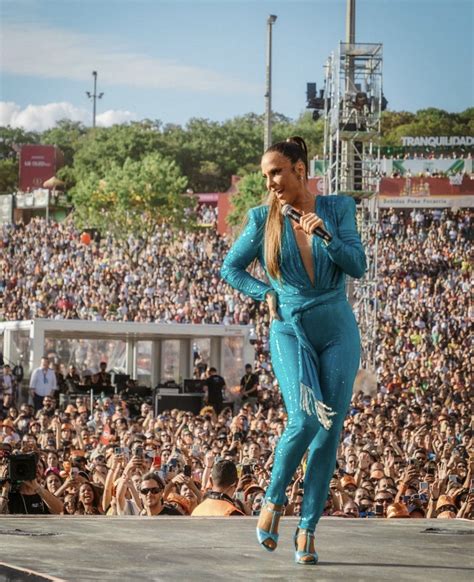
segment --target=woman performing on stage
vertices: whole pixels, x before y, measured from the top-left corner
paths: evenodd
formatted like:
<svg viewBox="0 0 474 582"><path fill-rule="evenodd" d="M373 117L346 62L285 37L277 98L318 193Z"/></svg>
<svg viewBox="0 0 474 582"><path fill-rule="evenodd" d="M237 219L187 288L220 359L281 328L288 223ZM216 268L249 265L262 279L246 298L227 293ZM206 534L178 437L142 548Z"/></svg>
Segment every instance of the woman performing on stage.
<svg viewBox="0 0 474 582"><path fill-rule="evenodd" d="M345 415L349 405L360 358L360 338L357 324L345 292L345 274L360 279L366 270L365 254L355 225L355 204L352 198L345 196L315 196L309 192L307 183L308 165L306 144L302 138L294 137L272 145L264 154L261 165L269 195L267 204L250 209L245 228L225 258L221 273L223 278L236 289L257 300L266 300L270 311L270 346L272 362L288 415L287 426L276 448L271 479L257 526L257 538L267 551L275 550L278 540L278 524L286 498L285 491L304 455L308 451L301 516L294 538L296 562L305 565L316 564L318 559L314 546L314 532L324 507L335 465L337 449ZM270 285L251 276L246 270L255 258L266 270ZM287 203L302 215L299 224L281 212ZM332 235L330 242L312 233L318 228Z"/></svg>

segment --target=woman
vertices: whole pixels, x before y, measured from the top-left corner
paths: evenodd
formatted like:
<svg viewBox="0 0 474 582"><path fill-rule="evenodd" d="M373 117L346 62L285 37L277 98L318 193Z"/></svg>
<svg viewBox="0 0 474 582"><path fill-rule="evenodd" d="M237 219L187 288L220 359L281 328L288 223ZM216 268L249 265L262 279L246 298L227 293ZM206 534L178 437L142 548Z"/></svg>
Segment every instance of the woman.
<svg viewBox="0 0 474 582"><path fill-rule="evenodd" d="M285 491L305 452L309 449L304 485L304 497L299 526L295 534L296 562L304 564L316 564L318 559L314 546L314 532L326 500L329 484L335 465L340 432L351 397L352 389L360 358L360 335L355 318L345 293L345 275L361 278L366 270L365 254L356 229L354 200L346 196L315 196L309 192L307 181L308 166L306 145L302 138L296 137L273 145L264 154L261 164L269 193L268 204L250 209L246 227L224 260L221 275L236 289L257 300L266 300L270 311L270 345L273 367L285 402L288 418L286 429L278 443L270 484L267 490L257 529L258 539L265 549L272 551L276 548L278 538L277 527L286 498ZM257 258L266 271L270 285L256 279L245 270ZM290 204L303 215L299 225L281 213L284 204ZM328 244L311 232L318 227L323 228L333 236Z"/></svg>
<svg viewBox="0 0 474 582"><path fill-rule="evenodd" d="M101 515L100 506L100 502L101 500L100 495L96 487L91 482L85 482L80 485L76 513L78 515Z"/></svg>

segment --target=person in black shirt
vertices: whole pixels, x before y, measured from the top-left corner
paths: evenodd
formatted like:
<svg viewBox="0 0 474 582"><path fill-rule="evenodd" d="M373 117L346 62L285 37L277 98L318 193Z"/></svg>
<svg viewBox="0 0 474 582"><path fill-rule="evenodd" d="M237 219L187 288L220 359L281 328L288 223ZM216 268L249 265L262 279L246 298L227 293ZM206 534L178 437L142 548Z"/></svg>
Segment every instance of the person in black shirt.
<svg viewBox="0 0 474 582"><path fill-rule="evenodd" d="M74 365L71 364L69 367L68 372L65 378L66 388L66 393L73 393L77 391L77 387L81 384L81 379Z"/></svg>
<svg viewBox="0 0 474 582"><path fill-rule="evenodd" d="M12 490L9 482L4 483L4 495L7 499L7 508L9 514L21 514L25 515L36 514L60 514L63 510L63 504L61 500L40 484L44 470L44 464L39 460L36 467L36 479L29 481L22 481L17 489Z"/></svg>
<svg viewBox="0 0 474 582"><path fill-rule="evenodd" d="M97 385L103 387L111 387L111 375L106 371L107 363L103 361L104 362L100 362L99 368L99 372L93 377L93 382Z"/></svg>
<svg viewBox="0 0 474 582"><path fill-rule="evenodd" d="M257 388L259 380L257 375L252 372L252 364L246 364L245 369L245 375L241 378L240 385L241 388L240 393L243 402L248 400L252 403L256 402L257 398Z"/></svg>
<svg viewBox="0 0 474 582"><path fill-rule="evenodd" d="M226 386L224 378L217 374L216 368L210 367L208 373L208 378L204 382L204 390L206 391L207 399L207 404L213 407L217 414L219 414L223 407L223 390Z"/></svg>
<svg viewBox="0 0 474 582"><path fill-rule="evenodd" d="M166 515L170 515L179 516L183 514L177 510L177 509L163 501L163 495L165 486L160 476L153 472L143 475L139 490L141 500L143 505L143 509L141 515L151 516Z"/></svg>

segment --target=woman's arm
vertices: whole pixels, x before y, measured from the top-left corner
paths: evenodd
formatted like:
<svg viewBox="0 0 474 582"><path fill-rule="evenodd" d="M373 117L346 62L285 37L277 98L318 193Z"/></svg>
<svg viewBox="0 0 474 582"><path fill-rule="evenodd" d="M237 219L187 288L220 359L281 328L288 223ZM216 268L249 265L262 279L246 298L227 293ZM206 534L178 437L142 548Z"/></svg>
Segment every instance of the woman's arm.
<svg viewBox="0 0 474 582"><path fill-rule="evenodd" d="M249 274L246 270L253 260L258 257L262 243L264 234L264 222L258 218L257 209L250 209L247 216L247 223L243 231L235 242L224 260L221 270L221 277L227 281L231 286L248 296L261 301L265 299L266 293L272 289L269 285L257 279Z"/></svg>
<svg viewBox="0 0 474 582"><path fill-rule="evenodd" d="M331 242L326 245L327 252L332 261L342 269L347 274L355 278L361 278L367 269L365 253L356 227L355 214L355 202L350 196L338 197L339 198L336 202L336 212L338 219L338 231L337 235L332 233L330 228L327 229L333 237Z"/></svg>

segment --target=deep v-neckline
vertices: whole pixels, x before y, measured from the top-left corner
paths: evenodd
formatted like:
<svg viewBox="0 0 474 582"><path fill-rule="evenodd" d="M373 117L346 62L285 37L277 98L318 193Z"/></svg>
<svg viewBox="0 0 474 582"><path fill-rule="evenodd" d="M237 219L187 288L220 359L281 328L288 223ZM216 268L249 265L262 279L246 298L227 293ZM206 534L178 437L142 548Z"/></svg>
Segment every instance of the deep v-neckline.
<svg viewBox="0 0 474 582"><path fill-rule="evenodd" d="M311 257L313 268L314 282L312 281L310 276L307 270L303 260L303 256L297 240L296 234L293 227L291 223L289 223L289 227L292 233L293 241L296 247L299 260L301 266L311 287L314 289L315 287L315 279L316 273L314 255L313 249L314 241L314 235L313 234L310 243ZM314 210L315 214L318 214L318 204L319 194L315 198ZM288 217L288 221L290 220Z"/></svg>

